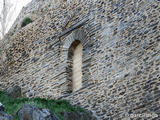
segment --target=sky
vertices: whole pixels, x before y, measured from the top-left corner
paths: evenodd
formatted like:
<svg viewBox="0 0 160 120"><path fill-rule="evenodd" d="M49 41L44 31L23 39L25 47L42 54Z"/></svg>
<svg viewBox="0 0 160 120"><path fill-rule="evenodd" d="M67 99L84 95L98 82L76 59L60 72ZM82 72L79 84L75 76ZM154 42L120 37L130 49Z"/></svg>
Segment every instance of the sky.
<svg viewBox="0 0 160 120"><path fill-rule="evenodd" d="M11 17L7 18L8 20L7 29L8 31L16 19L22 8L28 4L28 3L32 1L30 0L7 0L13 5L11 10L10 11ZM2 9L2 4L3 0L0 0L0 14Z"/></svg>

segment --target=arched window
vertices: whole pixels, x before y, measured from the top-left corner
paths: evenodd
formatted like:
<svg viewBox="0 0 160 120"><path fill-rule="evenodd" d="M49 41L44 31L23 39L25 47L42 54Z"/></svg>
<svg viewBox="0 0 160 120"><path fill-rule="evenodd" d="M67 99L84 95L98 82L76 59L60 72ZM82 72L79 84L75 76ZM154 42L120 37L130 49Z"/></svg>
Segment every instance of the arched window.
<svg viewBox="0 0 160 120"><path fill-rule="evenodd" d="M70 91L72 91L73 92L81 88L82 86L82 48L83 48L81 43L79 42L81 41L75 40L71 45L69 49L68 55L69 65L69 77L71 77L71 84L69 84L70 86L69 85Z"/></svg>

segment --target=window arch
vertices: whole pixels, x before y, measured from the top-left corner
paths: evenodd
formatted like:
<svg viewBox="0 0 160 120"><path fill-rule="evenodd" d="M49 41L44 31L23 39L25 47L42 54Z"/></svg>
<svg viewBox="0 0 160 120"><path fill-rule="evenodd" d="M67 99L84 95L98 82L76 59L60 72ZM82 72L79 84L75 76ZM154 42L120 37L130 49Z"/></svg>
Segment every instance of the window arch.
<svg viewBox="0 0 160 120"><path fill-rule="evenodd" d="M69 67L68 71L69 69L69 77L72 79L70 80L71 82L69 85L70 92L72 92L76 91L82 87L82 50L83 48L81 42L77 40L75 40L71 45L69 49L68 56L69 64L68 69Z"/></svg>
<svg viewBox="0 0 160 120"><path fill-rule="evenodd" d="M71 32L71 33L66 36L61 36L62 45L61 58L62 63L65 71L64 72L64 81L63 78L61 83L65 84L62 87L61 92L64 96L67 95L69 95L69 93L76 91L87 86L88 85L88 81L90 76L89 67L87 66L90 66L90 57L88 57L88 51L86 51L87 44L89 40L88 39L86 32L82 29L78 29ZM78 58L82 59L80 60L81 62L77 63L80 65L76 65L77 62L74 62L76 58L78 61ZM77 74L79 75L76 75L76 70L78 71ZM78 77L75 76L80 76L78 81ZM77 56L81 56L82 57L75 57ZM81 66L77 68L76 66ZM85 53L84 51L85 49ZM74 71L75 69L75 73ZM78 52L79 51L81 52Z"/></svg>

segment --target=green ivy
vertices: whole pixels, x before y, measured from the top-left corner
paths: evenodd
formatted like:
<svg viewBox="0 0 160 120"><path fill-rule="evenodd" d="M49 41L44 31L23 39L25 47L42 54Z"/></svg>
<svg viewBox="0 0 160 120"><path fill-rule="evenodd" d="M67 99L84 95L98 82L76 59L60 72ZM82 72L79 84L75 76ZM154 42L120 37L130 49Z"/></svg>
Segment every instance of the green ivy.
<svg viewBox="0 0 160 120"><path fill-rule="evenodd" d="M21 27L24 27L28 24L34 22L28 17L24 19L21 25Z"/></svg>
<svg viewBox="0 0 160 120"><path fill-rule="evenodd" d="M33 98L31 99L23 97L25 98L12 98L6 95L5 92L1 91L0 92L0 101L5 107L5 112L12 115L14 118L14 120L19 120L17 114L17 113L21 107L25 104L28 104L36 106L40 109L43 108L49 109L50 110L54 113L62 120L64 120L64 118L62 117L60 113L67 112L76 112L81 111L79 112L84 112L86 111L82 108L78 106L77 107L73 107L68 101L64 100L59 100L40 98Z"/></svg>

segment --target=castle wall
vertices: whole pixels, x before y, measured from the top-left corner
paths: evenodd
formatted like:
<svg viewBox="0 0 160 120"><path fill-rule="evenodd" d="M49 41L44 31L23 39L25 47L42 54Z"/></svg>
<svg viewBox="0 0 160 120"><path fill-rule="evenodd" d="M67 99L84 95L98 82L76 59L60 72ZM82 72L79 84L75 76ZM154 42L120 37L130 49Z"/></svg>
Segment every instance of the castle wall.
<svg viewBox="0 0 160 120"><path fill-rule="evenodd" d="M24 94L26 94L31 97L44 97L70 100L71 104L79 105L92 111L98 118L103 120L112 119L129 119L128 114L140 114L144 113L149 114L154 113L160 116L160 110L159 112L160 84L160 44L159 42L160 38L159 33L160 25L159 12L160 6L159 1L153 0L148 1L148 0L141 1L135 0L103 0L91 1L75 1L72 3L65 3L55 11L51 11L47 14L24 28L12 37L9 47L7 46L4 53L6 57L1 68L1 87L5 88L16 84L21 86ZM72 93L71 88L72 85L70 59L69 60L70 46L76 40L80 41L83 47L82 54L82 88Z"/></svg>

